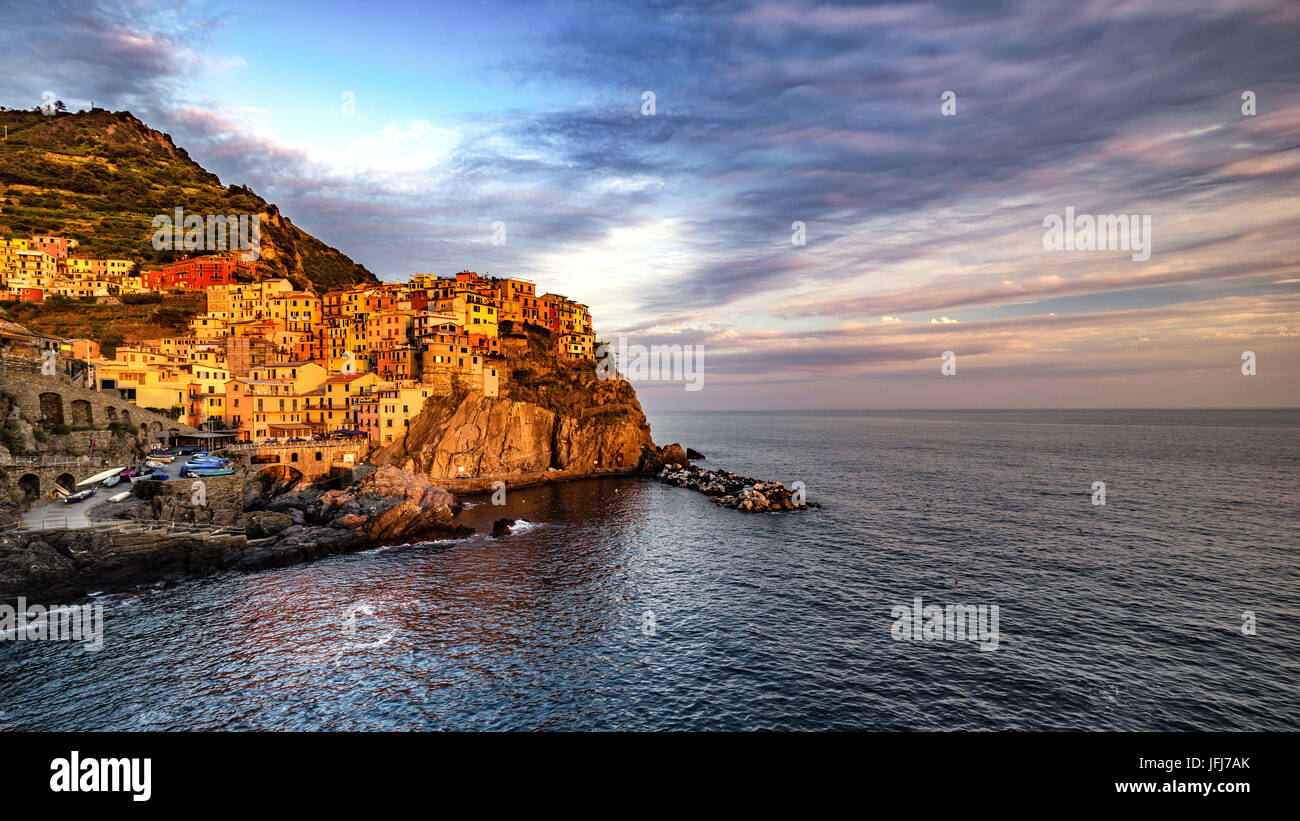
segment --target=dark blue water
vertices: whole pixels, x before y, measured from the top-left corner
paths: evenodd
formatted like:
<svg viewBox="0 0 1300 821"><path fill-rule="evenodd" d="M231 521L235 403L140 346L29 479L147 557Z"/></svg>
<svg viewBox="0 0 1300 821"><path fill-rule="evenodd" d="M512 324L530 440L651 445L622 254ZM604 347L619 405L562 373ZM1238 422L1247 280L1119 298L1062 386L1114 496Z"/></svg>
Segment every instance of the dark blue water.
<svg viewBox="0 0 1300 821"><path fill-rule="evenodd" d="M0 726L12 729L605 729L609 730L870 729L1300 729L1300 495L1297 491L1299 411L1079 412L658 414L651 417L656 440L694 446L714 465L787 482L802 480L821 511L754 516L718 509L700 494L643 481L586 482L512 492L506 510L483 503L464 514L475 525L506 514L534 522L501 541L478 537L456 543L390 548L252 575L224 575L107 600L105 649L89 654L73 644L0 642ZM895 641L891 611L918 596L933 604L999 605L999 648L987 653L969 641ZM1092 482L1106 482L1107 505L1092 505ZM1243 612L1255 613L1256 635L1242 635Z"/></svg>

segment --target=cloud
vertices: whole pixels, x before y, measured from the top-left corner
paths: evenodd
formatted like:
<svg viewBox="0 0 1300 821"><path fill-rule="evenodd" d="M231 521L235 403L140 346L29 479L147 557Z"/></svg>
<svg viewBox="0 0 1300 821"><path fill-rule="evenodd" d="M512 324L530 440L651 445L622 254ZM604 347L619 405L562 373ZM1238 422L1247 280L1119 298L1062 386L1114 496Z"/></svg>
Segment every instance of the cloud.
<svg viewBox="0 0 1300 821"><path fill-rule="evenodd" d="M1293 345L1277 318L1296 307L1294 237L1300 226L1300 82L1294 51L1300 16L1291 2L928 2L846 6L809 1L724 4L608 3L595 15L557 2L539 27L504 54L483 55L483 70L553 97L544 104L431 117L413 108L371 124L342 147L277 134L255 95L237 88L219 102L205 98L192 77L255 68L242 53L216 53L209 33L221 8L109 1L87 6L56 1L40 11L16 8L0 37L0 93L13 104L35 105L46 87L66 98L134 109L227 181L250 184L301 225L388 278L466 268L524 275L590 303L599 329L642 334L705 333L721 347L708 361L724 386L730 376L760 384L765 367L777 394L815 374L867 364L886 369L934 357L931 334L963 334L969 357L1045 357L1035 373L1121 374L1130 349L1089 337L1090 369L1053 370L1041 348L1082 332L1075 318L1156 349L1216 328L1233 337L1248 331L1230 318L1200 312L1210 300L1270 300L1269 336ZM1150 214L1155 228L1152 260L1136 265L1125 255L1044 253L1041 219L1068 206L1080 213ZM1155 337L1131 322L1156 301L1160 308L1142 319L1178 329ZM1259 115L1241 116L1240 93L1257 91ZM957 116L942 115L939 94L956 92ZM641 115L641 93L655 91L656 116ZM794 221L807 225L806 245L791 242ZM504 246L490 242L496 221L508 227ZM1190 347L1170 361L1196 371ZM1053 310L1025 315L1038 300Z"/></svg>

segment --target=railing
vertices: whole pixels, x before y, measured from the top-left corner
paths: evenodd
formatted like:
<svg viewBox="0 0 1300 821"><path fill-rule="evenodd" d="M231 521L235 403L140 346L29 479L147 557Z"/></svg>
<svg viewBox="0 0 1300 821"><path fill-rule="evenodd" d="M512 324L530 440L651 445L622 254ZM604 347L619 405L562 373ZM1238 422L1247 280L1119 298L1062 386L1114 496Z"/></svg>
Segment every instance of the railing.
<svg viewBox="0 0 1300 821"><path fill-rule="evenodd" d="M166 520L133 520L129 522L116 522L115 530L124 531L164 531L168 533L200 531L206 532L210 536L246 536L246 528L230 525L219 525L211 523L185 522Z"/></svg>
<svg viewBox="0 0 1300 821"><path fill-rule="evenodd" d="M247 535L245 527L194 522L182 522L167 520L107 520L97 521L87 519L87 527L78 529L140 533L152 533L161 532L169 534L200 531L207 533L209 537L224 536L238 537ZM67 515L41 517L40 530L70 529ZM21 523L5 528L0 528L0 533L29 531L33 529Z"/></svg>
<svg viewBox="0 0 1300 821"><path fill-rule="evenodd" d="M302 449L323 448L328 449L355 448L359 449L368 447L368 438L356 437L360 442L306 440L301 442L253 443L240 443L224 446L220 449L236 452L252 452L269 449Z"/></svg>
<svg viewBox="0 0 1300 821"><path fill-rule="evenodd" d="M0 464L0 468L9 467L9 468L83 466L99 466L106 467L110 465L110 460L100 457L85 456L71 457L28 457L14 456L9 463Z"/></svg>

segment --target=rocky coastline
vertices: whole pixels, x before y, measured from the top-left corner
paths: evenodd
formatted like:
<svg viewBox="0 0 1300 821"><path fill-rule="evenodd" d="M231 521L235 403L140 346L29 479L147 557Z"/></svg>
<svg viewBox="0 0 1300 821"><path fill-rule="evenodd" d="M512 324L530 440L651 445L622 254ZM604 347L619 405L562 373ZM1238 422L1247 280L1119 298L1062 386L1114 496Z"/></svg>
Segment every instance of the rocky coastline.
<svg viewBox="0 0 1300 821"><path fill-rule="evenodd" d="M87 529L22 532L0 535L0 603L17 599L69 601L97 592L120 592L226 570L251 571L284 566L384 545L466 538L476 531L455 521L462 506L451 494L422 477L387 466L339 490L321 484L300 486L277 479L274 471L258 475L247 473L208 481L209 504L193 505L189 483L140 481L127 501L97 505L90 516L103 524Z"/></svg>

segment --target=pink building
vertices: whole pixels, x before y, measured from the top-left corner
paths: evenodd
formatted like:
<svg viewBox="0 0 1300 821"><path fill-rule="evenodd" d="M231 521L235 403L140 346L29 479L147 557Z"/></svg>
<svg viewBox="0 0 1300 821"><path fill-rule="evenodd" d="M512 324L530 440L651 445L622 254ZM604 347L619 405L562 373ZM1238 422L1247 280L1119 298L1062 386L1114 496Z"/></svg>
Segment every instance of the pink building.
<svg viewBox="0 0 1300 821"><path fill-rule="evenodd" d="M63 259L67 257L69 246L69 238L54 236L35 236L30 237L30 250L41 251L54 258Z"/></svg>

